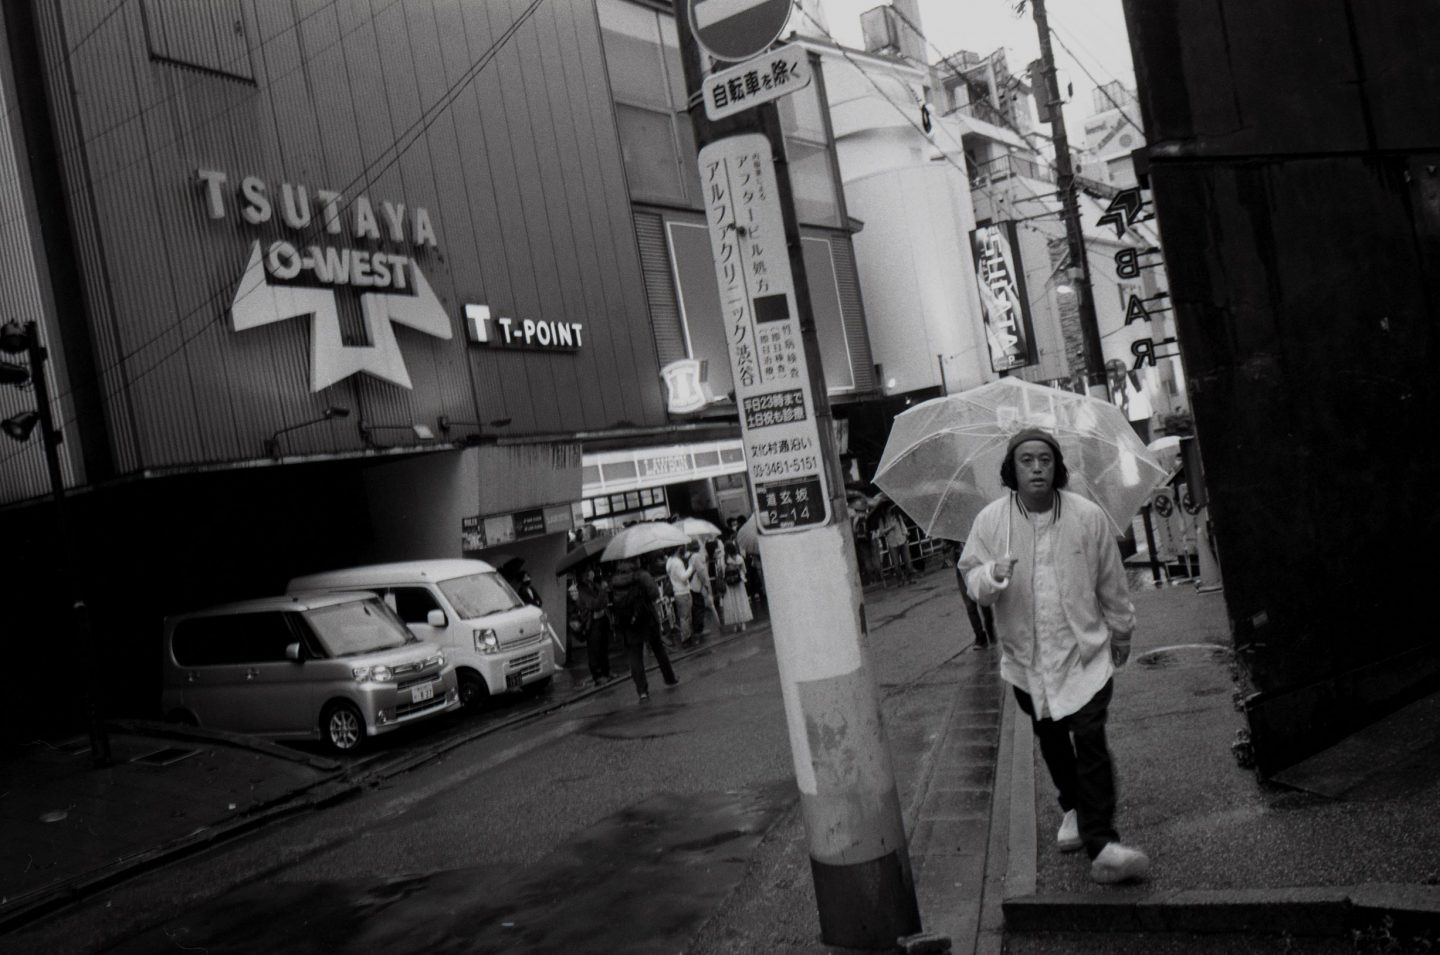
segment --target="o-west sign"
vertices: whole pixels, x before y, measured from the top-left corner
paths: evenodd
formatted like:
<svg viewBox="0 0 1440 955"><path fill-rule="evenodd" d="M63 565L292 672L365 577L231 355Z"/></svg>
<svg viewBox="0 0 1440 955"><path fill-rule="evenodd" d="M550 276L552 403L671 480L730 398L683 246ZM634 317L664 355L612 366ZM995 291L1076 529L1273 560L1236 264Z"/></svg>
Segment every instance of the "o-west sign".
<svg viewBox="0 0 1440 955"><path fill-rule="evenodd" d="M276 221L295 236L266 243L255 240L230 310L236 332L303 316L312 317L311 388L314 393L358 373L366 373L406 388L412 387L392 325L398 323L447 341L453 337L450 319L414 258L415 251L438 247L430 216L424 208L382 201L378 210L366 195L348 198L337 192L289 183L274 185L254 176L243 177L235 190L224 171L200 169L197 173L210 219L227 219L233 202L240 219L250 227L265 227ZM358 296L369 345L347 345L342 338L336 296L342 292Z"/></svg>

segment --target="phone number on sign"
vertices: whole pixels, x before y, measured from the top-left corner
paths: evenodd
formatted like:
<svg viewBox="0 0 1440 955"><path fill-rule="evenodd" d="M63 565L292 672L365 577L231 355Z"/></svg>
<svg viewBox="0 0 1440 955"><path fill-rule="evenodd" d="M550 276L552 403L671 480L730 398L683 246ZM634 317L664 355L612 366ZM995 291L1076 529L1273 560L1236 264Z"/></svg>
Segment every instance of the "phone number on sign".
<svg viewBox="0 0 1440 955"><path fill-rule="evenodd" d="M818 460L817 456L806 456L773 461L754 462L751 466L751 480L759 480L796 475L814 474L819 470Z"/></svg>

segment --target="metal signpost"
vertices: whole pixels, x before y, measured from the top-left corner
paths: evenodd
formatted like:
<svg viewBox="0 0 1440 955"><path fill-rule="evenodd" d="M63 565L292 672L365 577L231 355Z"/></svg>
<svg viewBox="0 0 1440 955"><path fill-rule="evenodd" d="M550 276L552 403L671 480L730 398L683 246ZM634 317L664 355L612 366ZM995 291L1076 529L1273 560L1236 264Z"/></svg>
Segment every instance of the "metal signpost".
<svg viewBox="0 0 1440 955"><path fill-rule="evenodd" d="M830 522L829 489L823 465L822 449L788 253L770 141L762 132L723 138L700 149L699 161L716 270L758 528L761 534L798 530Z"/></svg>
<svg viewBox="0 0 1440 955"><path fill-rule="evenodd" d="M785 158L784 140L773 99L804 87L793 81L796 62L809 83L809 58L788 48L764 53L784 27L789 0L675 0L677 28L699 154L700 173L760 546L797 785L807 837L822 939L827 945L884 950L921 929L900 803L880 717L878 694L861 642L864 618L858 573ZM717 59L744 63L706 76L699 46Z"/></svg>

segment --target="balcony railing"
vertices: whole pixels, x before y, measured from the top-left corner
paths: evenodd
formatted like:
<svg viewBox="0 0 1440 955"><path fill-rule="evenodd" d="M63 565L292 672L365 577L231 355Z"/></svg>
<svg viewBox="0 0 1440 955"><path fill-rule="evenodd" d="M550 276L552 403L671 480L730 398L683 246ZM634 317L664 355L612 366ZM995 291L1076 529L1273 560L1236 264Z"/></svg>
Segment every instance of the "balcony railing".
<svg viewBox="0 0 1440 955"><path fill-rule="evenodd" d="M974 101L957 107L957 112L1003 128L1009 128L1010 121L1008 117L998 109L986 101Z"/></svg>
<svg viewBox="0 0 1440 955"><path fill-rule="evenodd" d="M1053 184L1057 182L1053 167L1024 157L1012 155L1005 155L973 167L971 180L981 178L991 183L1018 176Z"/></svg>

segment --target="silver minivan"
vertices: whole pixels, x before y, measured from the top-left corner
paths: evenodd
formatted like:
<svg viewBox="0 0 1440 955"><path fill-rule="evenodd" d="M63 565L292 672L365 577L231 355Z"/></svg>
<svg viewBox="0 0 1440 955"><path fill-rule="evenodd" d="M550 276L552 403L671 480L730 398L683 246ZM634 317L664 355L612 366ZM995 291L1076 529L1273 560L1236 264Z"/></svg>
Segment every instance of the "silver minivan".
<svg viewBox="0 0 1440 955"><path fill-rule="evenodd" d="M371 593L336 593L303 597L286 596L255 599L167 617L164 626L162 708L168 720L274 738L317 738L335 752L355 752L367 738L460 707L454 668L438 646L418 640L383 602Z"/></svg>
<svg viewBox="0 0 1440 955"><path fill-rule="evenodd" d="M489 697L519 690L540 690L551 682L557 666L564 663L564 645L542 609L525 603L491 564L479 560L441 558L359 566L296 577L286 586L290 594L364 590L379 593L417 637L440 645L454 664L463 705L474 709Z"/></svg>

